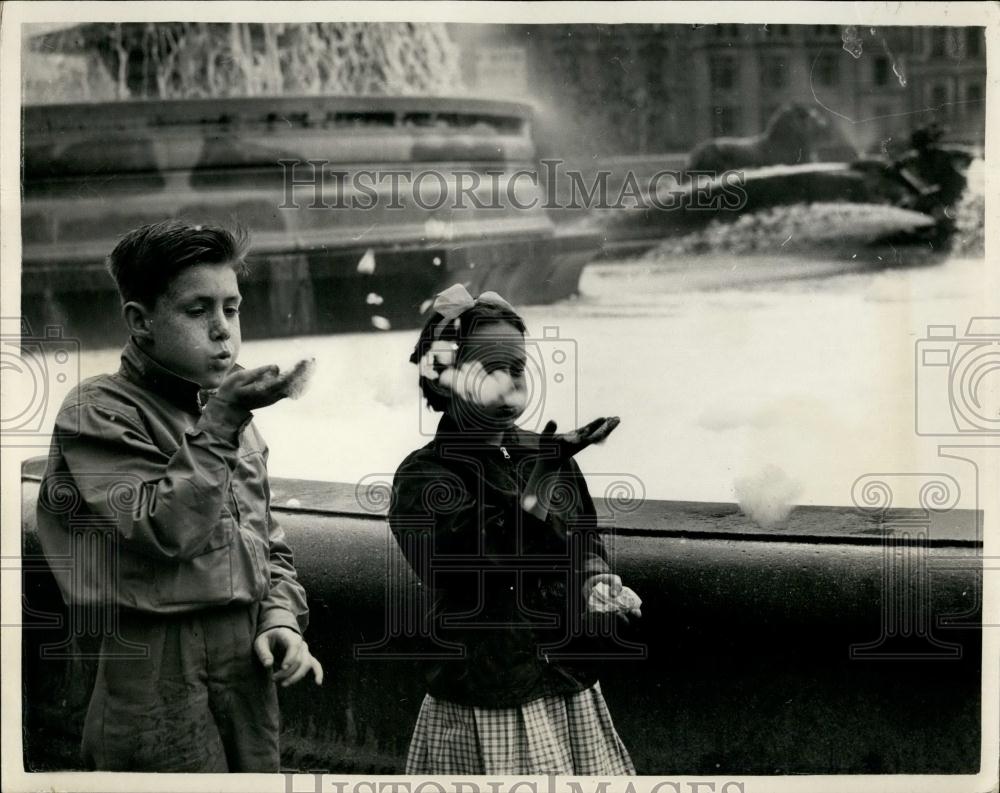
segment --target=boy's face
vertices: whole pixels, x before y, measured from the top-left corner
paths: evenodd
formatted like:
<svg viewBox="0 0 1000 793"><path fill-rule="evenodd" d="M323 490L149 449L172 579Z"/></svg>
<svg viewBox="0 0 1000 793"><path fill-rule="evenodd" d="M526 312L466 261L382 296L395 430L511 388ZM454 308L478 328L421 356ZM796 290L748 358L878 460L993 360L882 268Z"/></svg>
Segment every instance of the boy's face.
<svg viewBox="0 0 1000 793"><path fill-rule="evenodd" d="M146 312L148 352L161 364L177 374L206 388L217 388L236 361L241 343L239 312L241 298L234 269L228 264L204 264L190 267L180 272L150 311Z"/></svg>

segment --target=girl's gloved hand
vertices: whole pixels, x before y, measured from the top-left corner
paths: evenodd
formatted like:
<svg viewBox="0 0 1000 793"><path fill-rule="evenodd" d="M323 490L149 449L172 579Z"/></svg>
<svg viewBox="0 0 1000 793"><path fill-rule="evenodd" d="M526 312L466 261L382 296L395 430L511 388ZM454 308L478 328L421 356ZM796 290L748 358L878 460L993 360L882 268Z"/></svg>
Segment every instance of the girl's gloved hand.
<svg viewBox="0 0 1000 793"><path fill-rule="evenodd" d="M597 418L582 427L566 433L556 434L557 424L553 421L548 422L542 432L541 443L543 447L549 444L554 444L559 452L559 458L564 460L573 456L594 443L599 443L606 439L617 427L620 423L619 416Z"/></svg>
<svg viewBox="0 0 1000 793"><path fill-rule="evenodd" d="M641 598L631 589L623 585L619 576L612 574L599 574L590 577L585 584L585 591L587 610L594 613L607 613L612 612L619 615L628 623L630 617L641 618Z"/></svg>
<svg viewBox="0 0 1000 793"><path fill-rule="evenodd" d="M522 508L544 521L548 515L552 489L557 486L557 479L554 473L570 458L590 445L601 442L609 436L620 423L619 417L601 417L582 427L567 433L556 434L557 424L550 420L546 425L539 440L539 448L543 453L539 455L522 495ZM550 453L553 447L557 450L554 456Z"/></svg>

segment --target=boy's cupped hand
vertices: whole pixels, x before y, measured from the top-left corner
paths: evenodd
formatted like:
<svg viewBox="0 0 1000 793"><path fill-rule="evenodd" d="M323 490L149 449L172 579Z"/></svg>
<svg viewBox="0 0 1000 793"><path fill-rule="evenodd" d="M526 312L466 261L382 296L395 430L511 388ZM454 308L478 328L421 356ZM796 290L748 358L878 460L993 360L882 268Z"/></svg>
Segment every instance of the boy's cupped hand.
<svg viewBox="0 0 1000 793"><path fill-rule="evenodd" d="M262 633L254 640L254 649L262 665L273 672L273 679L283 687L296 684L312 670L317 686L322 684L324 675L322 665L310 652L307 644L300 634L286 627L276 627ZM280 666L274 671L276 657Z"/></svg>
<svg viewBox="0 0 1000 793"><path fill-rule="evenodd" d="M252 369L234 369L225 378L215 393L215 397L245 410L252 410L269 406L286 397L296 395L296 389L301 388L299 381L305 376L305 369L309 366L309 361L303 361L290 371L282 373L276 365L263 366Z"/></svg>

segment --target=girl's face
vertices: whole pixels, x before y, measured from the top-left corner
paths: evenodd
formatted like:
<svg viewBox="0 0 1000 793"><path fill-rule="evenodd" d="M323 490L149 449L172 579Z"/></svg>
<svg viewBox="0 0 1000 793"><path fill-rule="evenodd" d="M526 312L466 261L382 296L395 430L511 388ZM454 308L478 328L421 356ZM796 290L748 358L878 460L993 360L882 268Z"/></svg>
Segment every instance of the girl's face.
<svg viewBox="0 0 1000 793"><path fill-rule="evenodd" d="M459 366L476 362L492 377L493 382L503 384L499 393L495 387L486 390L490 392L488 397L470 404L463 404L460 419L461 423L470 429L501 431L510 428L525 409L527 402L527 387L525 375L526 350L523 333L507 322L501 321L479 322L460 348Z"/></svg>

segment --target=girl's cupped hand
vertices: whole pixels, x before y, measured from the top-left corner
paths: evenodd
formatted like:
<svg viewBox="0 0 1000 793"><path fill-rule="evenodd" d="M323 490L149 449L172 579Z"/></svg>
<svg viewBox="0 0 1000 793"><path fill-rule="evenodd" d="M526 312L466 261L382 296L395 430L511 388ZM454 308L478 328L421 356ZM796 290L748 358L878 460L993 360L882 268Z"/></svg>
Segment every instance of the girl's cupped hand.
<svg viewBox="0 0 1000 793"><path fill-rule="evenodd" d="M597 418L582 427L566 433L556 434L557 424L553 421L548 422L542 432L541 444L544 446L551 443L555 445L559 452L560 459L567 459L593 444L602 442L615 430L620 423L619 416Z"/></svg>
<svg viewBox="0 0 1000 793"><path fill-rule="evenodd" d="M550 420L544 428L539 441L540 453L522 495L522 507L541 520L546 520L550 509L552 489L558 485L558 476L555 474L568 459L592 444L601 442L609 436L620 423L620 419L615 416L598 418L579 428L567 433L556 434L557 423ZM553 447L557 450L554 456L550 451Z"/></svg>
<svg viewBox="0 0 1000 793"><path fill-rule="evenodd" d="M641 608L642 602L638 595L631 589L623 585L620 577L610 573L593 575L587 580L585 593L588 611L596 613L605 613L612 612L618 614L627 622L630 617L641 617Z"/></svg>

